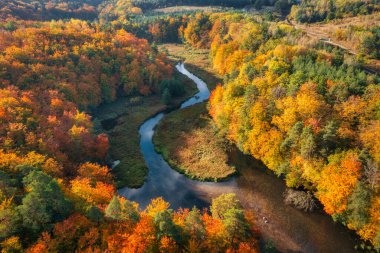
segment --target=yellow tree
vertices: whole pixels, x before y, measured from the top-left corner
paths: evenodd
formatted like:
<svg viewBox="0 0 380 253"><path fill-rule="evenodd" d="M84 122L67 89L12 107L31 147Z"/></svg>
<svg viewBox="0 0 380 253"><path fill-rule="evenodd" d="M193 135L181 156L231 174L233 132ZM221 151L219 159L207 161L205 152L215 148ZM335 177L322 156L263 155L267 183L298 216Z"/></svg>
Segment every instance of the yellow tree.
<svg viewBox="0 0 380 253"><path fill-rule="evenodd" d="M324 206L325 211L330 215L342 213L346 209L348 197L351 195L358 181L362 165L359 159L357 152L351 150L338 154L334 154L329 157L329 164L323 169L317 189L318 189L317 196Z"/></svg>

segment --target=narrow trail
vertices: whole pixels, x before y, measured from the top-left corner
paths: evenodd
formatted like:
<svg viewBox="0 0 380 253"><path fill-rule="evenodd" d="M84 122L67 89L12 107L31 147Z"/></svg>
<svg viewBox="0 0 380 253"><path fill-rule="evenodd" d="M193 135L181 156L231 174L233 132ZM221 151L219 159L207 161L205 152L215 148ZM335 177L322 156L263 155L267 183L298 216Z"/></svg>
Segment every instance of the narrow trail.
<svg viewBox="0 0 380 253"><path fill-rule="evenodd" d="M308 37L312 38L317 39L321 42L327 45L330 45L341 49L352 55L357 56L358 54L357 52L339 43L332 40L327 34L323 33L315 32L306 26L297 24L294 22L288 20L287 22L297 30L301 30L305 32ZM367 66L363 66L363 70L368 73L371 74L380 74L378 71Z"/></svg>

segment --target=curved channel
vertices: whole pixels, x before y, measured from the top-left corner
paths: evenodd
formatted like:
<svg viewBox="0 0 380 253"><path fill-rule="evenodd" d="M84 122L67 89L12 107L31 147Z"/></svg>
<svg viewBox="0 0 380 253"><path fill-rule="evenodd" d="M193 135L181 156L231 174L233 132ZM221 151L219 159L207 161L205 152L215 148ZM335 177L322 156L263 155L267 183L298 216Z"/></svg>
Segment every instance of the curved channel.
<svg viewBox="0 0 380 253"><path fill-rule="evenodd" d="M209 197L197 189L200 184L208 184L218 188L222 185L215 183L204 183L192 180L172 169L167 162L163 159L162 155L156 152L152 140L155 128L166 113L161 113L148 120L140 127L139 132L141 137L140 142L140 148L149 169L149 174L147 180L143 186L137 189L125 188L119 190L119 194L130 200L138 202L142 208L146 207L152 198L162 197L171 204L172 208L189 208L196 206L200 208L209 206ZM188 77L196 83L199 92L185 102L181 104L180 109L182 109L207 100L210 96L210 92L205 82L200 79L188 71L185 67L183 63L179 63L176 67L178 71ZM223 184L233 184L233 179Z"/></svg>
<svg viewBox="0 0 380 253"><path fill-rule="evenodd" d="M227 181L218 183L210 182L201 182L192 180L172 169L160 154L156 152L152 140L155 128L166 113L161 113L146 121L140 128L139 132L141 136L140 147L150 173L143 187L138 189L124 188L119 190L119 194L130 200L138 202L141 208L145 208L152 198L162 197L171 204L171 208L176 209L180 207L189 208L196 206L201 209L210 205L210 199L224 193L235 193L245 208L253 211L256 218L256 222L264 238L272 240L279 249L284 252L354 252L355 237L342 226L333 222L331 218L322 212L308 214L283 204L282 195L285 189L285 185L283 181L265 172L260 164L251 157L243 155L240 151L235 150L230 153L230 163L234 164L239 172L239 176L233 178ZM183 63L176 65L177 70L194 81L197 85L199 92L181 105L180 109L205 101L209 98L210 92L205 83L186 69ZM270 221L267 225L261 218L265 216Z"/></svg>

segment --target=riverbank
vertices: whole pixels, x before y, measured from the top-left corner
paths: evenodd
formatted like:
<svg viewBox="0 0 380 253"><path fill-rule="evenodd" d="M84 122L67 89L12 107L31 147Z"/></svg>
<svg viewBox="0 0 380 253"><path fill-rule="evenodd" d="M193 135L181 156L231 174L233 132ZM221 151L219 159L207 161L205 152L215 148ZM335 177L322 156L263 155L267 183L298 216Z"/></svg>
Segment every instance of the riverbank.
<svg viewBox="0 0 380 253"><path fill-rule="evenodd" d="M235 149L230 150L229 155L230 163L236 165L239 175L223 182L203 182L192 180L172 169L164 159L162 155L156 152L152 139L156 127L168 114L161 113L148 120L140 127L141 141L141 149L149 169L148 181L139 189L124 188L118 191L121 196L138 203L141 208L145 208L149 204L151 199L161 196L170 203L171 208L191 208L195 206L201 209L209 207L211 199L225 193L235 193L246 210L252 213L264 239L264 242L272 242L280 252L306 252L315 253L324 252L328 253L343 252L349 253L354 252L355 236L341 225L333 222L332 218L323 212L305 213L285 204L283 200L283 193L286 188L284 181L273 176L260 162L249 156L244 155L239 151ZM181 71L193 79L203 91L206 85L182 67ZM185 102L181 107L185 104L189 106L205 99L208 95L207 91L200 95L200 99L190 99L192 103ZM263 220L264 216L268 222Z"/></svg>
<svg viewBox="0 0 380 253"><path fill-rule="evenodd" d="M140 151L140 137L138 130L142 123L147 119L163 111L177 107L184 101L191 96L197 91L196 87L190 79L176 71L173 76L182 83L185 89L184 95L178 98L172 100L172 104L168 106L162 103L159 95L153 95L148 97L126 98L119 99L115 102L101 106L94 112L94 124L97 132L104 132L108 134L110 145L109 154L110 160L117 160L121 162L112 170L118 188L126 187L137 188L143 185L147 177L148 171L145 161Z"/></svg>
<svg viewBox="0 0 380 253"><path fill-rule="evenodd" d="M112 103L100 106L93 114L95 130L99 133L103 132L107 133L110 142L109 159L115 161L117 160L121 162L112 170L118 188L126 187L135 188L141 187L145 182L148 172L146 163L140 151L140 137L138 130L142 123L146 120L163 111L177 107L188 98L197 92L195 84L187 77L175 71L173 76L185 86L185 94L182 96L173 100L171 105L167 106L162 103L160 96L156 95L147 97L127 98L121 98ZM210 51L201 49L189 49L183 45L169 44L164 44L159 46L159 50L167 53L168 57L172 62L173 66L177 63L182 61L186 62L186 67L194 73L202 77L209 85L210 89L214 88L221 80L212 73L211 65L208 56Z"/></svg>
<svg viewBox="0 0 380 253"><path fill-rule="evenodd" d="M175 111L167 115L158 125L153 140L156 150L161 154L171 167L191 178L203 181L214 181L216 182L224 180L235 174L237 170L232 166L228 165L228 156L226 152L227 146L223 139L217 133L207 112L206 103L201 103L179 111Z"/></svg>
<svg viewBox="0 0 380 253"><path fill-rule="evenodd" d="M182 110L171 113L164 118L157 127L153 140L156 150L162 154L165 160L169 163L171 167L184 174L190 178L202 181L221 181L226 179L235 174L236 172L233 166L228 165L228 157L225 151L225 145L223 139L217 136L210 117L209 118L205 102ZM159 46L161 51L165 51L170 59L174 61L182 61L186 63L186 68L192 73L203 80L211 91L217 84L221 82L220 78L211 67L212 65L209 58L209 50L199 49L193 49L184 45L172 44L164 44Z"/></svg>
<svg viewBox="0 0 380 253"><path fill-rule="evenodd" d="M202 79L207 85L211 92L218 84L222 82L222 77L216 73L212 66L209 55L210 51L207 49L196 49L186 46L182 44L162 44L158 46L160 51L166 52L169 58L170 59L175 62L183 62L186 64L186 68L192 73Z"/></svg>
<svg viewBox="0 0 380 253"><path fill-rule="evenodd" d="M210 204L210 199L201 197L198 192L194 191L194 184L212 184L216 186L221 185L216 183L203 183L199 181L192 180L172 169L161 154L157 153L152 139L157 125L170 112L162 112L144 122L139 129L140 137L140 149L143 156L149 169L149 173L146 182L141 188L135 189L126 187L118 190L120 195L132 201L138 202L140 207L145 208L153 198L161 197L170 203L172 208L191 208L196 206L200 209L208 208ZM198 91L196 94L181 104L178 110L183 110L192 106L205 102L210 97L210 92L206 84L202 80L190 73L182 63L176 66L178 71L192 80L196 84ZM225 184L233 182L231 179Z"/></svg>
<svg viewBox="0 0 380 253"><path fill-rule="evenodd" d="M231 192L236 193L245 208L253 213L266 245L270 242L282 252L353 252L357 238L341 225L333 222L331 218L322 211L318 211L314 213L305 213L285 204L283 200L283 194L286 188L285 183L280 179L273 176L263 164L249 156L242 155L236 148L228 154L229 162L236 166L239 175L225 183L219 183L215 185L193 181L196 190L203 198L205 193L210 198L217 196L222 193ZM189 108L166 115L158 126L154 138L155 146L172 167L178 170L181 166L185 167L183 163L175 162L176 154L176 149L197 152L199 146L186 141L194 139L193 130L202 125L202 115L207 115L206 106L196 105ZM208 63L198 55L184 52L179 46L170 46L171 53L188 54L193 56L187 64L188 70L204 80L208 80L209 84L217 83L216 77L212 75L212 71L204 71L196 65ZM208 149L215 149L215 143L208 143ZM185 172L192 179L197 174ZM269 223L263 222L263 216L268 219ZM211 134L203 128L204 134ZM189 135L187 139L183 137L184 134ZM179 169L183 173L183 169Z"/></svg>
<svg viewBox="0 0 380 253"><path fill-rule="evenodd" d="M333 219L322 210L318 210L310 213L299 210L291 206L285 204L283 200L283 194L287 188L283 180L275 176L259 161L248 155L245 155L236 148L232 148L229 152L230 163L236 166L239 174L236 178L236 186L233 191L241 201L244 208L254 213L255 221L262 235L263 241L270 242L281 252L334 253L338 252L353 253L357 251L353 248L358 242L357 236L342 225L333 221ZM222 192L220 191L210 193L210 197L216 196ZM263 220L263 217L267 217L268 223Z"/></svg>

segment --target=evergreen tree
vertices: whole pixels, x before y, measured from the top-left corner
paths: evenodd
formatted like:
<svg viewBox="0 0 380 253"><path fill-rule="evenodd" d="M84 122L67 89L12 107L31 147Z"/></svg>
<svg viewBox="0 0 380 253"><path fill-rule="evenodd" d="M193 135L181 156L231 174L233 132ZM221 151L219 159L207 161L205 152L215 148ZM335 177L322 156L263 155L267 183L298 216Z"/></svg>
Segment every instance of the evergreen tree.
<svg viewBox="0 0 380 253"><path fill-rule="evenodd" d="M173 211L171 210L165 210L156 214L154 218L154 223L156 227L157 235L159 239L165 236L167 236L174 239L177 243L180 241L180 234L176 225L174 224L173 219Z"/></svg>
<svg viewBox="0 0 380 253"><path fill-rule="evenodd" d="M91 221L95 222L99 222L103 220L103 214L101 210L98 207L94 206L90 206L92 207L88 208L87 212L87 216Z"/></svg>
<svg viewBox="0 0 380 253"><path fill-rule="evenodd" d="M24 185L30 192L22 199L22 205L18 206L17 209L21 216L24 227L30 231L35 235L42 231L51 229L54 222L55 223L64 220L71 213L71 203L66 200L57 182L49 176L40 171L32 171L23 181Z"/></svg>
<svg viewBox="0 0 380 253"><path fill-rule="evenodd" d="M236 246L235 243L240 241L244 241L245 239L249 237L250 233L249 226L245 218L244 213L242 209L241 209L232 208L227 211L224 214L223 225L224 223L230 242L230 244L234 247Z"/></svg>
<svg viewBox="0 0 380 253"><path fill-rule="evenodd" d="M314 137L313 131L312 131L311 127L305 127L302 132L301 137L301 143L300 141L301 147L301 155L305 158L307 159L312 157L312 156L316 150L316 143Z"/></svg>
<svg viewBox="0 0 380 253"><path fill-rule="evenodd" d="M134 205L133 202L129 201L130 200L125 200L124 204L123 205L122 216L124 220L129 220L133 222L138 222L140 218L140 217L139 213L137 209Z"/></svg>
<svg viewBox="0 0 380 253"><path fill-rule="evenodd" d="M15 234L19 230L20 226L20 219L19 215L13 206L7 207L1 207L0 205L0 240L2 240L11 236Z"/></svg>
<svg viewBox="0 0 380 253"><path fill-rule="evenodd" d="M115 195L112 199L109 204L105 210L105 216L108 218L115 220L121 220L122 218L122 210L120 202L117 196Z"/></svg>
<svg viewBox="0 0 380 253"><path fill-rule="evenodd" d="M361 228L368 222L369 218L368 214L368 210L370 206L371 192L366 186L364 182L359 182L356 187L349 199L347 207L348 218L350 223L355 229L359 229Z"/></svg>
<svg viewBox="0 0 380 253"><path fill-rule="evenodd" d="M190 237L192 239L199 245L203 240L206 236L206 232L205 228L200 211L195 206L189 213L185 220L185 229L187 233Z"/></svg>
<svg viewBox="0 0 380 253"><path fill-rule="evenodd" d="M165 88L162 95L161 101L165 104L167 105L171 103L171 98L172 98L170 93L169 88Z"/></svg>

